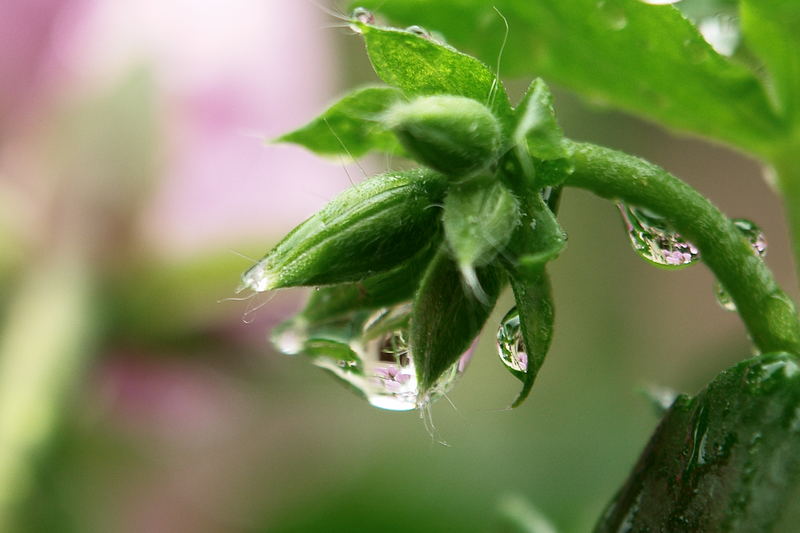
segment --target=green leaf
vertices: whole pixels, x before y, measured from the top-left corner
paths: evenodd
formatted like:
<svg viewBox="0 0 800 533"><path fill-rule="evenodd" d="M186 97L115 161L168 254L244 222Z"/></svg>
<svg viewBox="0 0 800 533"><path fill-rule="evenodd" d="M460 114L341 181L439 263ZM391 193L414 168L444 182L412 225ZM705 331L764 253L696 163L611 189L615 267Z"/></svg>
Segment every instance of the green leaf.
<svg viewBox="0 0 800 533"><path fill-rule="evenodd" d="M774 112L759 80L746 68L719 55L707 44L694 25L672 6L649 5L638 0L601 0L537 1L499 0L491 4L478 0L367 0L359 4L376 9L398 23L419 24L443 33L455 45L474 51L482 58L495 58L503 41L503 22L492 11L493 5L508 19L510 32L502 63L506 75L540 75L591 98L657 121L667 126L711 137L759 154L768 154L772 145L787 135L784 126ZM794 49L787 45L787 54Z"/></svg>
<svg viewBox="0 0 800 533"><path fill-rule="evenodd" d="M274 141L298 144L320 155L329 156L342 156L357 158L373 150L390 153L397 153L401 151L395 136L382 125L381 118L390 107L402 99L402 94L396 89L389 87L367 87L353 91L331 106L320 116L301 128L278 138Z"/></svg>
<svg viewBox="0 0 800 533"><path fill-rule="evenodd" d="M479 300L471 290L463 284L458 267L446 251L441 251L431 264L423 279L413 305L409 343L417 371L421 391L425 392L435 387L438 378L457 361L460 356L468 349L487 319L503 285L502 270L493 264L477 270L477 277L486 298L484 302Z"/></svg>
<svg viewBox="0 0 800 533"><path fill-rule="evenodd" d="M442 94L468 97L487 105L504 125L510 125L512 112L507 94L501 83L487 66L475 58L457 51L450 47L407 31L390 28L382 28L360 24L369 56L376 74L387 84L400 88L409 96Z"/></svg>
<svg viewBox="0 0 800 533"><path fill-rule="evenodd" d="M741 25L745 40L749 46L763 62L771 78L779 105L786 118L792 121L796 128L800 128L800 4L795 0L742 0L740 4Z"/></svg>
<svg viewBox="0 0 800 533"><path fill-rule="evenodd" d="M745 361L725 371L695 397L679 396L659 426L625 485L607 509L595 531L599 533L633 531L768 532L778 520L790 497L800 469L800 370L794 357L787 354L768 354Z"/></svg>
<svg viewBox="0 0 800 533"><path fill-rule="evenodd" d="M486 176L455 185L450 188L444 202L443 225L446 239L454 258L468 281L474 279L474 268L487 264L505 249L520 221L519 202L503 183L494 176Z"/></svg>

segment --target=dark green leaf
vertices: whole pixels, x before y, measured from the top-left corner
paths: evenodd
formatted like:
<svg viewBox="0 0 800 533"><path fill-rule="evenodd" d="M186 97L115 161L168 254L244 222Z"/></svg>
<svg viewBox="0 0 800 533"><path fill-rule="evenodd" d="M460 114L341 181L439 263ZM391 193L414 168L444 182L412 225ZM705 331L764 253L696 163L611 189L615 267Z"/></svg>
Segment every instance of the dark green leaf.
<svg viewBox="0 0 800 533"><path fill-rule="evenodd" d="M328 156L343 156L356 158L374 150L390 153L397 153L401 150L395 136L382 126L381 118L388 108L403 97L397 89L389 87L368 87L353 91L331 106L320 116L301 128L278 138L275 142L286 142L300 145L318 154Z"/></svg>
<svg viewBox="0 0 800 533"><path fill-rule="evenodd" d="M786 354L769 354L745 361L722 373L703 391L692 399L685 395L679 396L661 423L626 484L608 508L596 529L597 533L629 531L768 532L778 520L788 501L800 470L800 371L795 358Z"/></svg>
<svg viewBox="0 0 800 533"><path fill-rule="evenodd" d="M471 272L474 279L474 268L485 265L493 260L498 253L502 253L520 222L520 211L518 201L505 185L494 176L486 176L452 186L445 197L443 223L446 240L455 259L462 271L467 275Z"/></svg>
<svg viewBox="0 0 800 533"><path fill-rule="evenodd" d="M779 105L786 118L800 124L800 4L795 0L742 0L740 4L742 30L746 41L749 46L764 63L771 78Z"/></svg>
<svg viewBox="0 0 800 533"><path fill-rule="evenodd" d="M505 75L540 75L558 82L588 97L658 121L668 126L712 137L760 154L768 153L775 142L785 137L786 131L773 110L759 80L747 69L719 55L707 44L694 25L672 6L655 6L636 0L605 0L535 1L499 0L490 4L479 0L368 0L360 3L378 10L399 23L424 25L432 30L440 31L454 44L476 52L480 57L494 60L502 43L503 23L492 11L493 5L509 20L510 32L502 63ZM786 46L787 54L795 48Z"/></svg>
<svg viewBox="0 0 800 533"><path fill-rule="evenodd" d="M477 278L486 299L482 302L462 281L459 268L444 249L434 259L425 275L414 302L410 330L410 345L418 375L421 391L427 391L434 387L440 375L452 366L469 347L489 316L503 284L502 270L492 265L477 270Z"/></svg>
<svg viewBox="0 0 800 533"><path fill-rule="evenodd" d="M508 97L502 85L489 68L478 60L452 48L403 30L361 25L369 56L376 73L387 84L400 88L409 96L443 94L469 97L487 105L505 125L510 125L512 112Z"/></svg>

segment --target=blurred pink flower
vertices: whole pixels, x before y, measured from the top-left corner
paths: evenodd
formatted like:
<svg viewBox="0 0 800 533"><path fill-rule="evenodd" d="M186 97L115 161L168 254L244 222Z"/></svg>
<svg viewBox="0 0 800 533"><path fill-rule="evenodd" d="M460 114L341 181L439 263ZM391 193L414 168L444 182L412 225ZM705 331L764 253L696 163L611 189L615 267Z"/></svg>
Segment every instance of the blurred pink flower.
<svg viewBox="0 0 800 533"><path fill-rule="evenodd" d="M0 6L0 33L3 37L0 49L0 138L6 135L8 130L37 104L37 100L43 93L54 71L58 69L58 54L70 23L77 19L84 4L84 0L4 0Z"/></svg>

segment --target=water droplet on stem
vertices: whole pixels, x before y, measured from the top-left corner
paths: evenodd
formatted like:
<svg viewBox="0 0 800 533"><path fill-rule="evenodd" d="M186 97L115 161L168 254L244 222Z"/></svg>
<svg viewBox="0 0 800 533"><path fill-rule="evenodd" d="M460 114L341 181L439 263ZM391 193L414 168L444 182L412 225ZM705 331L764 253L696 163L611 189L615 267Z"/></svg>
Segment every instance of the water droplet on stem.
<svg viewBox="0 0 800 533"><path fill-rule="evenodd" d="M748 219L739 218L731 220L743 237L747 239L751 246L754 254L762 258L766 256L767 250L767 243L765 235L761 228ZM729 311L736 311L737 308L730 295L720 282L716 281L714 285L714 293L717 301L722 308Z"/></svg>
<svg viewBox="0 0 800 533"><path fill-rule="evenodd" d="M699 250L695 246L669 227L668 223L661 217L644 209L629 206L620 202L618 205L633 248L644 259L659 266L671 268L681 268L696 263L700 258Z"/></svg>

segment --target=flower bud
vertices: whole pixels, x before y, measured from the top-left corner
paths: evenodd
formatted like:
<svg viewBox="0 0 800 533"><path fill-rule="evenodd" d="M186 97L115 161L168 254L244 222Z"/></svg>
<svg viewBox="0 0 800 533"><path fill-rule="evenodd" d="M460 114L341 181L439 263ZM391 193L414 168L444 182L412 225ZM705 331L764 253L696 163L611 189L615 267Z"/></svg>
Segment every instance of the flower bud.
<svg viewBox="0 0 800 533"><path fill-rule="evenodd" d="M384 124L394 132L405 149L418 161L442 173L457 177L469 176L484 170L497 159L501 146L501 126L488 107L471 98L457 96L436 95L419 97L409 102L397 103L383 117Z"/></svg>
<svg viewBox="0 0 800 533"><path fill-rule="evenodd" d="M441 204L447 183L445 176L428 170L417 170L387 173L368 180L343 192L317 213L292 230L275 248L243 275L240 291L246 288L258 292L285 287L307 285L322 285L361 280L373 274L393 268L406 260L428 244L430 239L439 232L439 210L431 207Z"/></svg>

